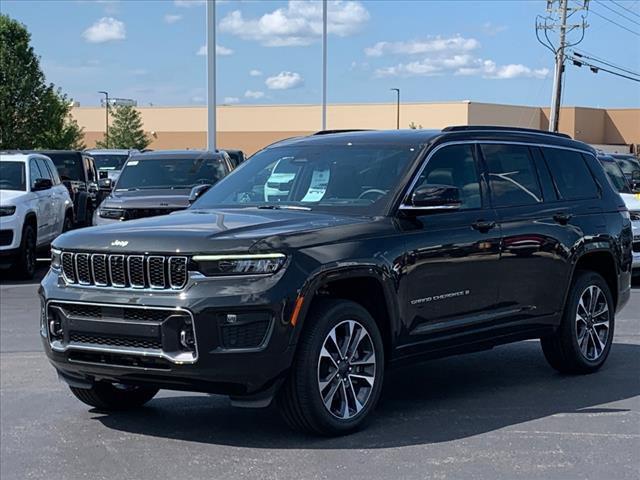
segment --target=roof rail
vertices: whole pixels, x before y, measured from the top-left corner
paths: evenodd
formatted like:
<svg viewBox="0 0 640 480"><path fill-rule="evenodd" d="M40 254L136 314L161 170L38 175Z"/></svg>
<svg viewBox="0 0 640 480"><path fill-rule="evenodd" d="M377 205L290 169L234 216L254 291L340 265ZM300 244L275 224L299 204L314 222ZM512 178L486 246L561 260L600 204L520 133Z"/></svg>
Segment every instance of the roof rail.
<svg viewBox="0 0 640 480"><path fill-rule="evenodd" d="M552 132L535 129L519 127L478 125L466 125L462 126L449 126L441 130L444 132L471 131L507 131L528 133L554 136L558 137L571 139L570 135L558 132Z"/></svg>
<svg viewBox="0 0 640 480"><path fill-rule="evenodd" d="M359 132L366 131L371 131L368 129L336 129L332 130L323 130L313 133L312 136L325 135L339 133Z"/></svg>

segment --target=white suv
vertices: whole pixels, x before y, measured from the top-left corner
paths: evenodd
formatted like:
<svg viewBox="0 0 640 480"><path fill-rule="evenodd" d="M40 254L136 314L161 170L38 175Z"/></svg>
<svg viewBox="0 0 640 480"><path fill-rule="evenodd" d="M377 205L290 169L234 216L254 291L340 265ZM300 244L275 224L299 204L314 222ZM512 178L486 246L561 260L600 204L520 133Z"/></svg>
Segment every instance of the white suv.
<svg viewBox="0 0 640 480"><path fill-rule="evenodd" d="M73 205L66 187L62 184L55 167L48 157L38 154L17 154L0 154L0 266L12 265L19 276L23 278L32 278L34 274L37 249L46 247L62 232L71 228L73 220Z"/></svg>

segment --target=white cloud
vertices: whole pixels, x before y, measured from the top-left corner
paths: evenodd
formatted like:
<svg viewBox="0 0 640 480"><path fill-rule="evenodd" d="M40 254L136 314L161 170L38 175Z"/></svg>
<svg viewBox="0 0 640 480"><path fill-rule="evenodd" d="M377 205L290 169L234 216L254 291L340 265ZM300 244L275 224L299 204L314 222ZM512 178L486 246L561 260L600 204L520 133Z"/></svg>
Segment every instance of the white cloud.
<svg viewBox="0 0 640 480"><path fill-rule="evenodd" d="M216 54L219 56L228 56L233 54L234 50L231 49L220 45L216 45ZM196 53L196 55L204 56L207 55L207 47L208 46L204 45L200 47Z"/></svg>
<svg viewBox="0 0 640 480"><path fill-rule="evenodd" d="M244 95L246 98L259 99L263 98L265 96L264 92L260 91L256 91L249 90L245 91Z"/></svg>
<svg viewBox="0 0 640 480"><path fill-rule="evenodd" d="M504 25L500 25L492 24L494 23L487 21L489 22L485 22L482 26L482 30L486 35L491 36L495 36L500 33L508 29L508 27Z"/></svg>
<svg viewBox="0 0 640 480"><path fill-rule="evenodd" d="M183 16L179 14L166 14L165 13L164 18L165 23L169 24L173 24L179 21L183 18Z"/></svg>
<svg viewBox="0 0 640 480"><path fill-rule="evenodd" d="M240 102L240 99L237 97L233 97L227 96L229 97L224 97L223 102L225 104L235 104Z"/></svg>
<svg viewBox="0 0 640 480"><path fill-rule="evenodd" d="M263 75L263 72L259 70L255 69L251 69L253 70L250 70L249 75L253 77L258 77Z"/></svg>
<svg viewBox="0 0 640 480"><path fill-rule="evenodd" d="M245 19L241 11L237 10L228 13L220 22L220 31L238 36L243 39L256 41L265 46L273 47L309 45L322 36L322 3L318 1L303 1L289 0L287 8L279 8L258 18ZM354 34L369 20L370 15L366 8L358 1L333 0L328 3L328 33L339 36L344 37Z"/></svg>
<svg viewBox="0 0 640 480"><path fill-rule="evenodd" d="M439 36L423 40L416 40L404 42L386 42L382 41L377 43L371 47L365 48L365 55L372 57L380 57L384 55L411 55L442 52L468 52L479 48L480 44L475 38L465 38L458 35L453 37L445 38Z"/></svg>
<svg viewBox="0 0 640 480"><path fill-rule="evenodd" d="M91 43L102 43L117 40L122 40L126 38L125 24L123 22L111 17L103 17L96 22L84 31L82 35L85 39L87 41Z"/></svg>
<svg viewBox="0 0 640 480"><path fill-rule="evenodd" d="M480 42L474 38L467 38L457 35L452 37L444 37L438 36L426 39L401 42L379 42L371 47L365 49L365 54L370 57L381 57L388 55L418 57L415 60L394 65L377 68L374 74L378 77L434 76L448 74L469 76L473 75L491 79L538 78L544 78L550 73L547 68L534 69L521 64L497 65L494 60L480 58L476 52L480 47Z"/></svg>
<svg viewBox="0 0 640 480"><path fill-rule="evenodd" d="M275 76L269 77L265 80L265 84L268 89L275 90L285 90L299 87L303 85L304 81L300 74L293 72L283 71Z"/></svg>

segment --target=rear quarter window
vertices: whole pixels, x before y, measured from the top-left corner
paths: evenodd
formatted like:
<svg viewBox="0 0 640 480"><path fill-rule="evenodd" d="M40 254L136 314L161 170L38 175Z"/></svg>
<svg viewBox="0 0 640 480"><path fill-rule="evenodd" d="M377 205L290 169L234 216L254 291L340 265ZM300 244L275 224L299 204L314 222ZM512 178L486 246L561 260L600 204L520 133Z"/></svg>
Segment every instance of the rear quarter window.
<svg viewBox="0 0 640 480"><path fill-rule="evenodd" d="M597 198L599 195L598 187L582 154L578 152L563 149L542 147L542 151L561 199L566 200L576 200Z"/></svg>

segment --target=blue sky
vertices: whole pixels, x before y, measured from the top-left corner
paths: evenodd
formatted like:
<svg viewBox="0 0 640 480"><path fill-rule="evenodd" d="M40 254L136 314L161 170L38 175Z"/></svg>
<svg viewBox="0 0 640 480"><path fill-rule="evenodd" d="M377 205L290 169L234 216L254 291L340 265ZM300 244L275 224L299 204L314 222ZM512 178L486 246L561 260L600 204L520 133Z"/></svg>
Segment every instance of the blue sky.
<svg viewBox="0 0 640 480"><path fill-rule="evenodd" d="M464 100L527 105L547 105L551 98L553 55L536 41L534 29L535 16L545 13L546 2L514 0L384 1L330 1L328 98L330 103L395 101L391 87L401 88L403 101L432 102ZM79 0L57 1L2 0L0 10L27 25L47 79L85 106L100 104L98 90L108 90L112 96L133 98L141 105L202 105L206 95L206 57L200 53L205 43L205 8L202 0L122 0ZM321 87L320 2L258 1L222 1L217 4L218 94L219 102L246 104L319 103ZM585 39L577 48L630 71L640 72L640 1L592 0ZM563 104L602 107L640 107L640 84L602 72L596 74L568 63ZM605 20L603 15L632 31Z"/></svg>

